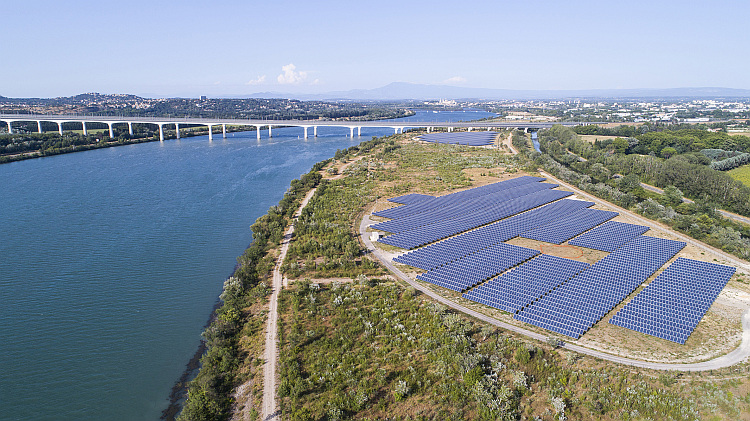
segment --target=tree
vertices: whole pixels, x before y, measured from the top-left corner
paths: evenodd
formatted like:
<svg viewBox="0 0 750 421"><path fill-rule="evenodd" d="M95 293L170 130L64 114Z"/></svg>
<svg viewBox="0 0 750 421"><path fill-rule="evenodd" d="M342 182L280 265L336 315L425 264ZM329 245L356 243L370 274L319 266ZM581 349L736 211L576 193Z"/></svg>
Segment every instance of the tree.
<svg viewBox="0 0 750 421"><path fill-rule="evenodd" d="M634 173L630 173L622 177L619 181L619 188L624 192L631 192L639 187L640 187L640 180L638 176Z"/></svg>
<svg viewBox="0 0 750 421"><path fill-rule="evenodd" d="M674 186L670 185L665 188L663 192L663 197L665 204L670 206L675 207L679 205L683 202L683 193L679 189Z"/></svg>
<svg viewBox="0 0 750 421"><path fill-rule="evenodd" d="M660 153L662 157L667 159L673 156L677 153L676 149L672 147L666 147L662 149Z"/></svg>
<svg viewBox="0 0 750 421"><path fill-rule="evenodd" d="M629 145L627 140L623 138L619 137L618 137L616 138L615 138L612 144L615 148L615 152L618 153L622 154L626 153L627 149Z"/></svg>

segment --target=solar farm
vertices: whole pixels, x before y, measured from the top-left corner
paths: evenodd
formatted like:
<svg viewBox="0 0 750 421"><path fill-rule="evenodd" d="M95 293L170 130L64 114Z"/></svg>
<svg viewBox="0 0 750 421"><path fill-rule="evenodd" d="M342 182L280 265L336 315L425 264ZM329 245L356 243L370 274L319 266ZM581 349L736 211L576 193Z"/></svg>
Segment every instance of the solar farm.
<svg viewBox="0 0 750 421"><path fill-rule="evenodd" d="M425 142L432 143L452 144L468 146L491 146L497 137L498 133L494 131L485 131L481 132L452 132L430 133L416 137L417 139Z"/></svg>
<svg viewBox="0 0 750 421"><path fill-rule="evenodd" d="M617 307L622 306L607 322L612 325L681 344L685 343L734 273L736 268L677 256L687 244L683 242L645 235L650 227L615 221L617 212L594 209L594 203L577 199L540 177L524 176L440 196L410 194L388 199L395 206L372 214L387 220L373 224L369 228L386 233L378 242L405 250L392 261L416 268L419 273L416 279L459 293L465 299L509 313L516 320L578 340ZM589 263L543 253L543 248L536 249L506 243L512 239L528 239L544 244L570 246L591 250L605 256Z"/></svg>

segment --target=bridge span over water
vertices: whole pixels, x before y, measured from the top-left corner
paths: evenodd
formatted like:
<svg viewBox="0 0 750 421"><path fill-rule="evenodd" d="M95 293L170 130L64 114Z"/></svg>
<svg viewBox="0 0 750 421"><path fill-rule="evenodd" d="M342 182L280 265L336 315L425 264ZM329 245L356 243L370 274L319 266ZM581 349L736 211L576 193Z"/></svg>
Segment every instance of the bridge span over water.
<svg viewBox="0 0 750 421"><path fill-rule="evenodd" d="M0 114L0 121L6 122L9 133L13 133L13 122L37 122L38 132L42 133L42 122L52 122L57 124L59 133L63 133L63 123L81 123L84 135L88 134L86 123L103 123L108 125L110 138L114 138L113 125L128 125L129 135L133 136L133 124L149 124L158 126L161 141L164 141L164 126L175 126L176 137L180 139L180 125L196 125L208 127L209 140L213 140L213 127L222 126L222 137L226 137L226 126L255 126L257 134L257 139L261 139L261 128L268 127L268 136L272 137L272 127L303 127L304 138L308 139L308 129L313 128L313 135L317 137L317 127L335 127L348 128L350 137L354 136L355 128L359 137L363 128L393 128L395 133L403 132L407 128L425 128L429 132L436 128L444 128L451 132L454 128L463 128L473 130L507 129L511 128L529 130L549 128L556 124L567 126L598 124L587 122L563 122L559 123L543 122L510 122L488 121L454 122L415 121L393 119L389 120L345 121L305 120L230 119L194 117L142 117L26 114Z"/></svg>

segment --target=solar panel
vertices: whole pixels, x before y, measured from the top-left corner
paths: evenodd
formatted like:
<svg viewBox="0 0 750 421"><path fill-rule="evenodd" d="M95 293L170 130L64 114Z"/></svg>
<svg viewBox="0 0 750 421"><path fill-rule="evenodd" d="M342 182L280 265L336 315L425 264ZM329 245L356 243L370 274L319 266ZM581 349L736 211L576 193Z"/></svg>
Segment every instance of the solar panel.
<svg viewBox="0 0 750 421"><path fill-rule="evenodd" d="M522 237L550 243L559 244L596 226L617 216L616 212L598 210L594 209L581 209L562 218L521 235Z"/></svg>
<svg viewBox="0 0 750 421"><path fill-rule="evenodd" d="M473 286L537 255L539 251L502 243L497 243L478 252L454 261L440 267L417 276L418 279L459 292L463 291Z"/></svg>
<svg viewBox="0 0 750 421"><path fill-rule="evenodd" d="M381 231L396 233L407 231L426 225L463 216L473 212L477 212L495 206L501 202L517 198L539 191L554 188L557 184L541 183L528 183L522 185L489 193L475 198L468 198L464 200L427 211L393 220L372 224L371 228Z"/></svg>
<svg viewBox="0 0 750 421"><path fill-rule="evenodd" d="M539 177L523 176L507 180L461 191L421 201L415 203L374 212L373 215L392 219L405 217L434 209L448 206L498 191L512 188L524 184L544 181L546 179Z"/></svg>
<svg viewBox="0 0 750 421"><path fill-rule="evenodd" d="M395 203L404 204L412 204L420 202L429 199L434 199L434 196L427 195L414 193L404 195L388 199L388 201Z"/></svg>
<svg viewBox="0 0 750 421"><path fill-rule="evenodd" d="M589 264L568 259L547 255L540 255L513 269L463 294L463 297L486 305L512 313L516 313L529 305L578 273L589 267Z"/></svg>
<svg viewBox="0 0 750 421"><path fill-rule="evenodd" d="M410 249L431 243L508 217L516 214L563 198L573 194L569 192L554 190L543 190L514 199L502 202L475 212L470 212L463 216L434 223L384 237L377 241L405 249Z"/></svg>
<svg viewBox="0 0 750 421"><path fill-rule="evenodd" d="M678 343L684 344L737 269L732 267L682 258L678 258L610 319L609 323Z"/></svg>
<svg viewBox="0 0 750 421"><path fill-rule="evenodd" d="M513 318L572 337L577 339L630 294L642 283L684 247L685 243L676 241L644 236L639 236L591 266L521 311Z"/></svg>
<svg viewBox="0 0 750 421"><path fill-rule="evenodd" d="M452 132L432 133L419 136L416 138L426 142L435 143L454 144L470 146L487 146L492 144L496 138L498 133L493 131L479 131L475 132Z"/></svg>
<svg viewBox="0 0 750 421"><path fill-rule="evenodd" d="M569 241L569 244L608 252L612 252L627 242L649 230L649 227L612 221L610 221L579 236Z"/></svg>
<svg viewBox="0 0 750 421"><path fill-rule="evenodd" d="M437 267L480 250L491 245L511 239L526 231L545 224L580 209L592 206L595 203L576 200L563 199L543 206L461 234L411 251L394 258L394 262L410 265L425 270L430 270Z"/></svg>

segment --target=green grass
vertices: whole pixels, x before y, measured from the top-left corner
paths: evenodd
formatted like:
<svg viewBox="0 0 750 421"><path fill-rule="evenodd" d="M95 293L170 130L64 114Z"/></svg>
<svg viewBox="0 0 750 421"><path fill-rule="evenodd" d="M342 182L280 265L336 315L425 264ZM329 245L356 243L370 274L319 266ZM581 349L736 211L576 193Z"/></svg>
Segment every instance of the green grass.
<svg viewBox="0 0 750 421"><path fill-rule="evenodd" d="M737 180L750 187L750 165L745 165L738 168L728 171L729 175L736 180Z"/></svg>

